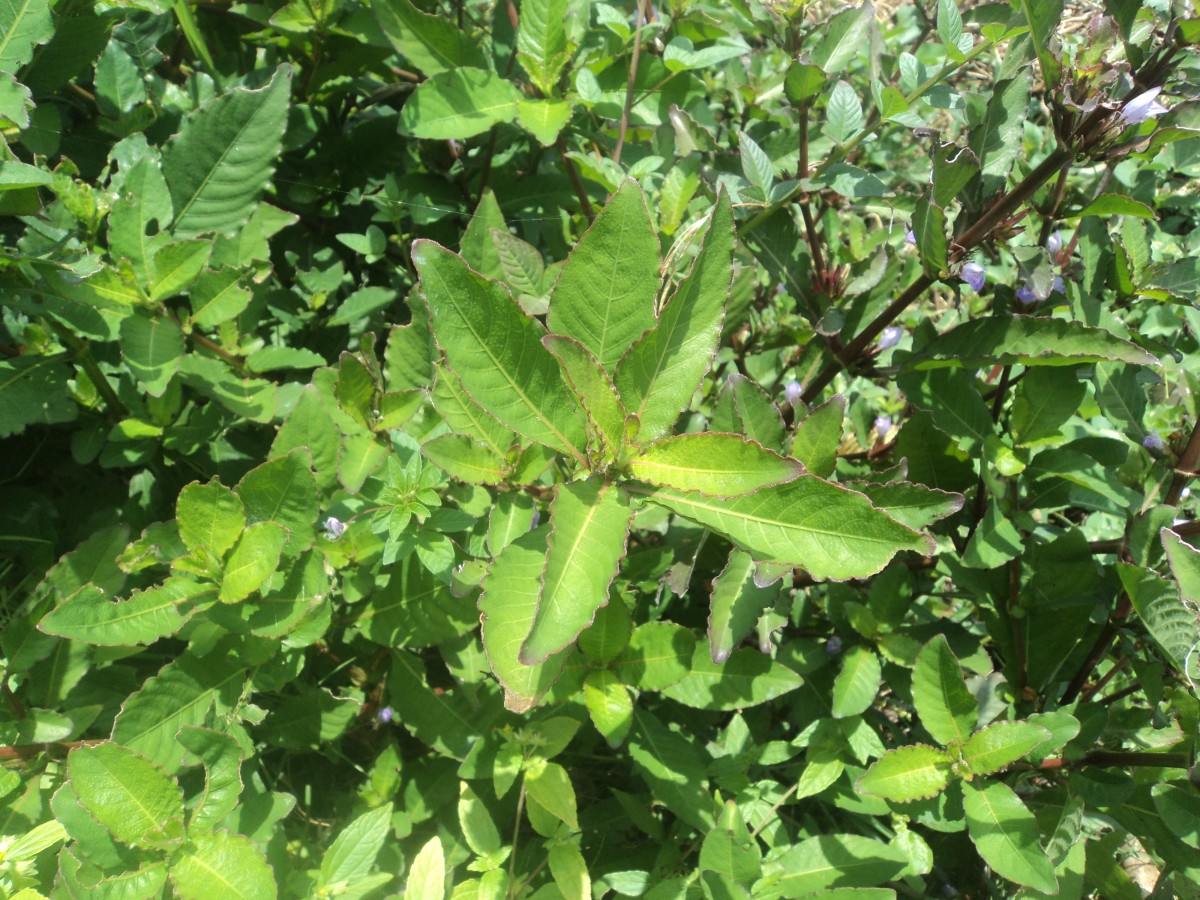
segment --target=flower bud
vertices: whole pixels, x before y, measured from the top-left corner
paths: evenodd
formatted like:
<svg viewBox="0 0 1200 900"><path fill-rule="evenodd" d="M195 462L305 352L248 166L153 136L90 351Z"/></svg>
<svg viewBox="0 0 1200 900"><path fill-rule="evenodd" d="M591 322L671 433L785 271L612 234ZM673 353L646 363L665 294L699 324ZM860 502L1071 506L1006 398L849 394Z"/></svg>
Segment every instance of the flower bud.
<svg viewBox="0 0 1200 900"><path fill-rule="evenodd" d="M1165 440L1156 432L1149 432L1143 438L1141 442L1142 446L1146 449L1153 452L1161 452L1165 447Z"/></svg>
<svg viewBox="0 0 1200 900"><path fill-rule="evenodd" d="M904 332L903 329L897 326L889 326L883 330L879 338L876 346L878 351L883 351L891 348L897 345L903 336Z"/></svg>
<svg viewBox="0 0 1200 900"><path fill-rule="evenodd" d="M892 419L888 416L882 415L875 418L874 423L874 429L881 438L885 436L890 430L893 424Z"/></svg>
<svg viewBox="0 0 1200 900"><path fill-rule="evenodd" d="M334 517L330 516L323 522L322 527L325 535L329 540L334 541L338 540L344 533L347 527L345 523Z"/></svg>
<svg viewBox="0 0 1200 900"><path fill-rule="evenodd" d="M1063 244L1060 236L1057 232L1053 232L1046 241L1046 248L1051 254L1056 256L1061 251Z"/></svg>
<svg viewBox="0 0 1200 900"><path fill-rule="evenodd" d="M377 711L377 721L382 724L388 724L393 720L394 714L394 710L389 706L384 706Z"/></svg>
<svg viewBox="0 0 1200 900"><path fill-rule="evenodd" d="M826 653L832 656L837 655L842 651L843 645L842 639L835 635L826 641L824 649L825 649Z"/></svg>
<svg viewBox="0 0 1200 900"><path fill-rule="evenodd" d="M801 397L803 393L803 385L794 379L785 384L784 393L786 401L793 406L800 402Z"/></svg>

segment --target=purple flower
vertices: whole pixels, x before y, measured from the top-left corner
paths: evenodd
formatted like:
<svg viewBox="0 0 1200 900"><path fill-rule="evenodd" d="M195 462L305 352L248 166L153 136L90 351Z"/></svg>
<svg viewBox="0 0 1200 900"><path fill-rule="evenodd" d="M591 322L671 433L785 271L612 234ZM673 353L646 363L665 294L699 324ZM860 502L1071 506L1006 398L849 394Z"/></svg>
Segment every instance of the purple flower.
<svg viewBox="0 0 1200 900"><path fill-rule="evenodd" d="M1165 440L1156 432L1150 432L1140 441L1143 447L1153 452L1161 452L1165 447Z"/></svg>
<svg viewBox="0 0 1200 900"><path fill-rule="evenodd" d="M882 352L895 346L899 343L904 333L903 329L897 326L889 326L883 330L876 345L877 349Z"/></svg>
<svg viewBox="0 0 1200 900"><path fill-rule="evenodd" d="M774 288L774 292L777 296L782 295L786 293L786 286L782 283L777 283Z"/></svg>
<svg viewBox="0 0 1200 900"><path fill-rule="evenodd" d="M1168 112L1168 108L1158 103L1156 98L1163 88L1158 87L1148 90L1126 102L1120 111L1120 117L1123 125L1135 125L1162 114Z"/></svg>
<svg viewBox="0 0 1200 900"><path fill-rule="evenodd" d="M1058 232L1053 232L1046 241L1046 248L1051 254L1056 256L1061 251L1063 244L1061 238Z"/></svg>
<svg viewBox="0 0 1200 900"><path fill-rule="evenodd" d="M391 722L394 716L394 711L390 706L386 706L379 709L377 713L377 721L382 724L387 724Z"/></svg>
<svg viewBox="0 0 1200 900"><path fill-rule="evenodd" d="M1030 283L1026 283L1016 291L1016 297L1021 304L1030 305L1036 303L1038 299Z"/></svg>
<svg viewBox="0 0 1200 900"><path fill-rule="evenodd" d="M325 536L331 541L336 541L343 535L347 527L345 523L335 517L329 516L322 525Z"/></svg>
<svg viewBox="0 0 1200 900"><path fill-rule="evenodd" d="M904 243L916 245L917 241L915 234L912 228L910 226L906 231L904 238Z"/></svg>
<svg viewBox="0 0 1200 900"><path fill-rule="evenodd" d="M882 415L875 418L874 423L874 429L880 437L885 436L890 430L893 424L892 419L888 416Z"/></svg>
<svg viewBox="0 0 1200 900"><path fill-rule="evenodd" d="M540 510L535 506L531 520L530 531L535 530L538 526L540 518Z"/></svg>
<svg viewBox="0 0 1200 900"><path fill-rule="evenodd" d="M794 379L785 384L784 393L786 401L793 406L800 402L803 391L803 385Z"/></svg>
<svg viewBox="0 0 1200 900"><path fill-rule="evenodd" d="M827 654L832 656L837 655L842 651L843 645L842 639L835 635L826 641L824 648Z"/></svg>
<svg viewBox="0 0 1200 900"><path fill-rule="evenodd" d="M962 267L961 274L963 279L973 290L977 292L981 291L986 281L986 274L982 265L972 261L967 263Z"/></svg>
<svg viewBox="0 0 1200 900"><path fill-rule="evenodd" d="M1051 290L1058 293L1065 294L1065 283L1063 279L1060 275L1056 275L1053 280Z"/></svg>

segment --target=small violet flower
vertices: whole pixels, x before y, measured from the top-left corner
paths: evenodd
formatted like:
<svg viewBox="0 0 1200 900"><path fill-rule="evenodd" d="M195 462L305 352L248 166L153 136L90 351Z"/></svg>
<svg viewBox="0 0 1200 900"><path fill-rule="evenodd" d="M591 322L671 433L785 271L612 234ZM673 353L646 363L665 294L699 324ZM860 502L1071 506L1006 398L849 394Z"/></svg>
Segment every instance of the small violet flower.
<svg viewBox="0 0 1200 900"><path fill-rule="evenodd" d="M334 541L338 540L344 533L347 527L345 523L334 517L330 516L323 522L322 527L325 535L329 540Z"/></svg>
<svg viewBox="0 0 1200 900"><path fill-rule="evenodd" d="M1021 304L1030 305L1036 303L1037 298L1031 284L1027 283L1016 291L1016 297Z"/></svg>
<svg viewBox="0 0 1200 900"><path fill-rule="evenodd" d="M1065 283L1062 277L1058 275L1056 275L1053 280L1051 290L1058 293L1065 294Z"/></svg>
<svg viewBox="0 0 1200 900"><path fill-rule="evenodd" d="M824 648L827 654L832 656L837 655L842 651L843 645L842 639L835 635L826 641Z"/></svg>
<svg viewBox="0 0 1200 900"><path fill-rule="evenodd" d="M880 415L874 419L874 429L881 438L889 432L893 424L891 417L884 415Z"/></svg>
<svg viewBox="0 0 1200 900"><path fill-rule="evenodd" d="M1156 98L1161 91L1161 86L1149 90L1126 102L1120 111L1120 117L1123 124L1128 125L1135 125L1162 114L1168 112L1168 108L1157 102Z"/></svg>
<svg viewBox="0 0 1200 900"><path fill-rule="evenodd" d="M533 511L532 519L531 520L530 531L535 530L538 526L540 518L540 511L536 506Z"/></svg>
<svg viewBox="0 0 1200 900"><path fill-rule="evenodd" d="M390 706L386 706L379 709L377 713L377 720L382 724L389 724L393 719L394 715L394 711Z"/></svg>
<svg viewBox="0 0 1200 900"><path fill-rule="evenodd" d="M1165 447L1165 440L1156 432L1150 432L1142 439L1141 443L1144 448L1153 452L1157 452L1162 451Z"/></svg>
<svg viewBox="0 0 1200 900"><path fill-rule="evenodd" d="M1057 232L1053 232L1047 240L1045 245L1050 254L1056 256L1061 251L1063 244L1060 236Z"/></svg>
<svg viewBox="0 0 1200 900"><path fill-rule="evenodd" d="M915 233L910 226L906 231L904 238L904 243L916 245L917 241Z"/></svg>
<svg viewBox="0 0 1200 900"><path fill-rule="evenodd" d="M794 379L785 384L784 393L786 401L793 406L800 402L803 391L803 385Z"/></svg>
<svg viewBox="0 0 1200 900"><path fill-rule="evenodd" d="M904 333L903 329L897 326L889 326L882 331L879 338L876 346L878 350L882 352L895 346L899 343Z"/></svg>
<svg viewBox="0 0 1200 900"><path fill-rule="evenodd" d="M978 263L972 261L965 264L962 268L961 274L963 279L973 290L977 292L981 291L986 281L986 274L983 266Z"/></svg>

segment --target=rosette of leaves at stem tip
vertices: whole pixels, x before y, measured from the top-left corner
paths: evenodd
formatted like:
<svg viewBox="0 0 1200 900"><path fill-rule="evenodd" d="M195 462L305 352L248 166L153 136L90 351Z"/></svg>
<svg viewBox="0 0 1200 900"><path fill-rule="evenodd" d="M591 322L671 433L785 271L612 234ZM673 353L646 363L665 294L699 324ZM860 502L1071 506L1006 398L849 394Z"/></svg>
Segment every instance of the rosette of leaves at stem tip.
<svg viewBox="0 0 1200 900"><path fill-rule="evenodd" d="M551 688L572 645L604 605L626 550L634 508L649 502L725 537L744 556L738 571L772 563L778 572L797 566L819 579L849 579L878 573L899 552L933 553L933 539L916 529L959 507L941 494L938 508L925 515L894 516L887 510L931 501L887 496L885 502L807 471L801 457L789 454L783 419L767 395L749 383L733 385L727 429L678 434L678 421L707 374L718 349L734 268L735 246L730 198L721 192L710 212L667 257L686 261L682 276L665 278L648 210L638 184L628 180L616 191L565 262L552 292L545 321L522 308L504 285L476 272L463 257L426 240L411 249L433 337L443 357L433 398L451 429L425 441L424 455L461 480L500 487L544 483L543 469L521 471L513 462L531 447L540 447L556 460L547 527L499 546L482 588L483 640L493 671L505 686L509 708L528 710ZM804 458L835 459L842 426L831 421L827 427L805 429ZM720 611L712 658L723 661L734 646L732 622L744 637L745 610L736 617Z"/></svg>

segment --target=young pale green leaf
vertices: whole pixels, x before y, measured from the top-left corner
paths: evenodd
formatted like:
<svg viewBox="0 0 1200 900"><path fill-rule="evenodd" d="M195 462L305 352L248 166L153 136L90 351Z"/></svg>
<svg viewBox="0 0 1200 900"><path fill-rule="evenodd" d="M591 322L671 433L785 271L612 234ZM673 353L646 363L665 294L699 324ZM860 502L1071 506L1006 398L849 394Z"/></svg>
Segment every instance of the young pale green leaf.
<svg viewBox="0 0 1200 900"><path fill-rule="evenodd" d="M190 318L191 324L207 328L216 328L223 322L233 320L245 310L252 298L251 292L242 285L243 273L238 269L227 268L201 273L188 291L188 298L192 312Z"/></svg>
<svg viewBox="0 0 1200 900"><path fill-rule="evenodd" d="M632 699L627 688L612 669L595 669L588 672L584 684L584 700L592 722L611 748L616 748L622 744L632 724Z"/></svg>
<svg viewBox="0 0 1200 900"><path fill-rule="evenodd" d="M974 729L978 718L978 702L967 688L957 659L954 655L944 635L938 635L925 644L918 655L912 678L913 701L922 723L931 736L944 745L966 742Z"/></svg>
<svg viewBox="0 0 1200 900"><path fill-rule="evenodd" d="M984 861L996 872L1009 880L1045 893L1054 894L1058 888L1053 865L1042 848L1036 819L1010 787L999 781L963 781L964 807L969 835Z"/></svg>
<svg viewBox="0 0 1200 900"><path fill-rule="evenodd" d="M573 112L573 106L566 101L556 100L531 100L523 98L518 102L517 123L532 135L544 148L553 145L562 130L570 119Z"/></svg>
<svg viewBox="0 0 1200 900"><path fill-rule="evenodd" d="M482 192L479 202L459 241L459 253L472 269L489 279L501 280L504 272L500 259L499 247L494 238L497 233L508 234L503 212L491 188Z"/></svg>
<svg viewBox="0 0 1200 900"><path fill-rule="evenodd" d="M716 826L707 834L701 846L699 866L702 871L710 871L723 875L744 886L748 886L761 875L762 851L755 838L751 835L735 802L729 799L725 805Z"/></svg>
<svg viewBox="0 0 1200 900"><path fill-rule="evenodd" d="M760 588L755 579L756 565L750 554L735 548L730 553L727 565L713 583L708 626L709 648L712 661L718 664L724 663L739 643L752 632L761 614L778 600L781 588L779 583Z"/></svg>
<svg viewBox="0 0 1200 900"><path fill-rule="evenodd" d="M625 443L627 415L616 389L609 375L590 351L574 338L551 334L542 338L542 342L560 363L565 377L586 413L591 432L598 440L602 453L609 459L616 459Z"/></svg>
<svg viewBox="0 0 1200 900"><path fill-rule="evenodd" d="M565 654L559 654L535 665L528 665L519 660L519 652L534 623L546 560L546 544L549 526L543 526L507 544L496 558L483 582L483 592L477 604L482 617L482 641L491 668L505 690L505 704L511 711L524 712L532 708L558 678L562 670Z"/></svg>
<svg viewBox="0 0 1200 900"><path fill-rule="evenodd" d="M547 859L555 884L564 900L590 900L592 893L591 880L586 863L579 848L573 844L560 843L553 846L549 851Z"/></svg>
<svg viewBox="0 0 1200 900"><path fill-rule="evenodd" d="M302 447L307 448L311 454L319 490L326 491L337 485L339 452L342 448L343 438L318 389L310 383L303 388L295 405L279 430L271 446L269 458L281 458ZM242 524L238 524L230 540L237 536L244 524L244 517ZM237 509L241 512L241 502L230 493L230 498L238 503ZM181 510L177 514L183 530ZM206 522L210 530L216 523Z"/></svg>
<svg viewBox="0 0 1200 900"><path fill-rule="evenodd" d="M642 190L633 180L623 181L569 256L554 287L547 321L550 332L576 339L611 373L629 346L655 325L654 302L661 283L658 242Z"/></svg>
<svg viewBox="0 0 1200 900"><path fill-rule="evenodd" d="M952 49L957 49L957 43L963 32L963 24L961 15L958 11L953 0L939 0L937 11L937 29L939 38L948 51Z"/></svg>
<svg viewBox="0 0 1200 900"><path fill-rule="evenodd" d="M504 493L496 498L490 509L487 536L487 546L490 556L495 557L514 540L533 529L535 508L531 497L521 493Z"/></svg>
<svg viewBox="0 0 1200 900"><path fill-rule="evenodd" d="M824 892L832 888L860 888L871 887L897 879L909 864L907 854L900 848L876 839L850 834L829 833L806 839L794 845L765 865L764 870L772 891L783 897L826 896ZM863 892L854 892L851 896L857 897ZM758 894L757 885L753 894Z"/></svg>
<svg viewBox="0 0 1200 900"><path fill-rule="evenodd" d="M118 744L105 743L75 748L68 757L67 769L74 791L80 802L118 841L138 848L163 848L183 839L183 802L179 787L160 769L147 759Z"/></svg>
<svg viewBox="0 0 1200 900"><path fill-rule="evenodd" d="M665 695L687 706L708 710L733 710L761 705L798 688L803 684L803 679L787 666L764 655L756 650L746 649L736 651L722 664L714 663L708 649L700 642L696 647L692 658L690 671L682 678L662 691Z"/></svg>
<svg viewBox="0 0 1200 900"><path fill-rule="evenodd" d="M244 505L248 524L268 521L276 523L287 530L288 537L282 553L289 557L298 556L315 542L319 511L316 482L311 469L311 458L306 450L299 449L282 458L269 461L249 471L234 489Z"/></svg>
<svg viewBox="0 0 1200 900"><path fill-rule="evenodd" d="M627 408L639 421L638 441L648 442L667 433L691 398L696 387L707 371L718 346L725 304L731 286L733 242L732 213L728 195L722 192L711 215L700 252L691 270L668 301L652 330L636 341L622 357L617 367L615 381Z"/></svg>
<svg viewBox="0 0 1200 900"><path fill-rule="evenodd" d="M636 478L655 486L719 497L733 497L751 493L765 487L783 484L794 479L804 471L798 460L782 457L756 443L735 435L709 432L665 437L644 448L628 463L628 471Z"/></svg>
<svg viewBox="0 0 1200 900"><path fill-rule="evenodd" d="M527 794L554 816L565 824L573 831L579 831L579 826L576 808L576 795L567 771L560 764L549 762L540 769L526 774L525 785Z"/></svg>
<svg viewBox="0 0 1200 900"><path fill-rule="evenodd" d="M873 3L867 1L859 7L845 10L837 14L816 32L822 37L811 53L811 62L817 66L827 75L836 74L848 66L868 44L872 28L875 27Z"/></svg>
<svg viewBox="0 0 1200 900"><path fill-rule="evenodd" d="M209 900L217 896L231 900L272 900L278 895L274 874L259 848L248 838L242 835L220 831L196 836L190 840L183 853L172 863L171 876L177 895L183 900Z"/></svg>
<svg viewBox="0 0 1200 900"><path fill-rule="evenodd" d="M583 461L586 433L583 417L564 380L559 364L540 341L545 332L535 320L525 315L504 288L473 273L458 256L427 240L414 243L411 256L421 276L421 289L431 313L433 332L470 398L510 428L524 436Z"/></svg>
<svg viewBox="0 0 1200 900"><path fill-rule="evenodd" d="M172 241L153 256L154 277L150 285L149 294L152 301L159 302L183 293L199 276L207 264L213 249L213 242L205 240Z"/></svg>
<svg viewBox="0 0 1200 900"><path fill-rule="evenodd" d="M235 89L202 106L187 118L181 130L167 145L163 154L163 171L175 209L173 232L176 238L187 238L206 232L233 234L250 219L279 155L287 118L292 72L290 65L279 66L269 83L259 90Z"/></svg>
<svg viewBox="0 0 1200 900"><path fill-rule="evenodd" d="M977 775L992 774L1026 755L1052 736L1044 727L1028 722L1006 721L996 723L973 734L962 746L962 757L972 772Z"/></svg>
<svg viewBox="0 0 1200 900"><path fill-rule="evenodd" d="M435 75L445 71L466 67L485 69L487 65L481 47L468 32L461 29L450 19L443 16L426 13L418 9L408 0L381 0L372 6L382 31L394 48L427 75Z"/></svg>
<svg viewBox="0 0 1200 900"><path fill-rule="evenodd" d="M789 454L799 460L811 474L826 478L833 474L842 438L847 401L844 395L837 394L829 400L815 407L796 425Z"/></svg>
<svg viewBox="0 0 1200 900"><path fill-rule="evenodd" d="M435 835L425 844L412 861L404 893L405 900L445 900L445 880L446 876L444 851L439 837Z"/></svg>
<svg viewBox="0 0 1200 900"><path fill-rule="evenodd" d="M847 718L861 714L871 706L880 688L882 671L878 656L868 647L858 645L847 650L843 656L841 669L834 681L832 699L832 715L836 718Z"/></svg>
<svg viewBox="0 0 1200 900"><path fill-rule="evenodd" d="M551 530L537 609L531 630L520 650L520 660L529 665L541 662L570 645L593 620L596 610L608 602L608 589L625 554L632 513L627 495L621 487L594 477L586 480L556 486L550 513Z"/></svg>
<svg viewBox="0 0 1200 900"><path fill-rule="evenodd" d="M728 537L736 545L749 552L756 562L779 562L801 567L817 578L841 580L871 575L881 570L899 552L910 549L927 555L933 548L930 539L898 523L874 507L866 497L810 475L801 475L791 482L759 490L753 494L723 500L661 488L631 487L631 492Z"/></svg>
<svg viewBox="0 0 1200 900"><path fill-rule="evenodd" d="M516 48L519 61L543 95L550 96L555 95L560 73L570 58L566 29L569 18L567 0L527 0L522 4L516 40Z"/></svg>
<svg viewBox="0 0 1200 900"><path fill-rule="evenodd" d="M942 335L906 364L908 371L947 367L975 369L985 364L1006 365L1018 363L1027 366L1071 366L1108 361L1131 365L1158 366L1159 360L1136 345L1102 329L1063 319L1025 316L980 318L963 324Z"/></svg>
<svg viewBox="0 0 1200 900"><path fill-rule="evenodd" d="M759 144L744 132L740 132L738 136L743 173L752 186L757 189L764 197L768 196L775 177L773 165L769 157Z"/></svg>
<svg viewBox="0 0 1200 900"><path fill-rule="evenodd" d="M912 745L887 751L856 783L857 790L862 793L880 797L891 802L906 803L932 798L944 790L949 781L952 759L945 751L926 745Z"/></svg>
<svg viewBox="0 0 1200 900"><path fill-rule="evenodd" d="M465 782L461 782L457 809L460 826L468 844L475 854L482 856L498 853L502 846L500 834L486 806L472 788Z"/></svg>
<svg viewBox="0 0 1200 900"><path fill-rule="evenodd" d="M908 482L891 482L882 484L858 484L854 487L869 497L874 505L901 523L915 530L921 530L959 511L965 500L962 494L947 492Z"/></svg>
<svg viewBox="0 0 1200 900"><path fill-rule="evenodd" d="M846 81L838 81L828 99L825 114L825 120L822 131L825 136L835 143L841 145L845 144L863 128L865 121L861 103L855 90Z"/></svg>
<svg viewBox="0 0 1200 900"><path fill-rule="evenodd" d="M343 884L351 885L369 874L384 843L392 834L391 820L393 809L389 803L362 814L349 823L339 834L322 858L317 884L325 888Z"/></svg>
<svg viewBox="0 0 1200 900"><path fill-rule="evenodd" d="M219 596L221 603L238 603L259 589L277 569L283 548L288 539L288 531L281 525L270 520L248 526L243 532L224 567Z"/></svg>
<svg viewBox="0 0 1200 900"><path fill-rule="evenodd" d="M180 362L185 350L184 337L178 326L171 317L153 318L138 313L124 319L120 326L120 339L122 354L130 370L136 377L140 385L151 395L157 397L162 396L179 367Z"/></svg>
<svg viewBox="0 0 1200 900"><path fill-rule="evenodd" d="M511 122L516 118L521 94L513 84L495 73L479 68L461 67L436 74L419 85L405 103L400 118L400 132L413 137L438 140L462 140L485 132L498 123Z"/></svg>
<svg viewBox="0 0 1200 900"><path fill-rule="evenodd" d="M461 434L447 433L426 442L421 449L424 456L453 477L470 484L496 485L504 481L510 471L506 461L485 444Z"/></svg>
<svg viewBox="0 0 1200 900"><path fill-rule="evenodd" d="M83 586L38 622L38 629L45 633L100 646L125 646L148 645L161 638L175 634L183 626L195 604L214 597L215 591L211 585L198 583L182 577L170 577L160 586L134 592L128 599L112 602L103 590L91 585Z"/></svg>
<svg viewBox="0 0 1200 900"><path fill-rule="evenodd" d="M182 747L201 761L205 770L205 789L189 816L188 831L193 835L215 829L237 806L243 786L240 771L245 752L235 737L228 734L210 729L186 726L178 732L177 740Z"/></svg>

